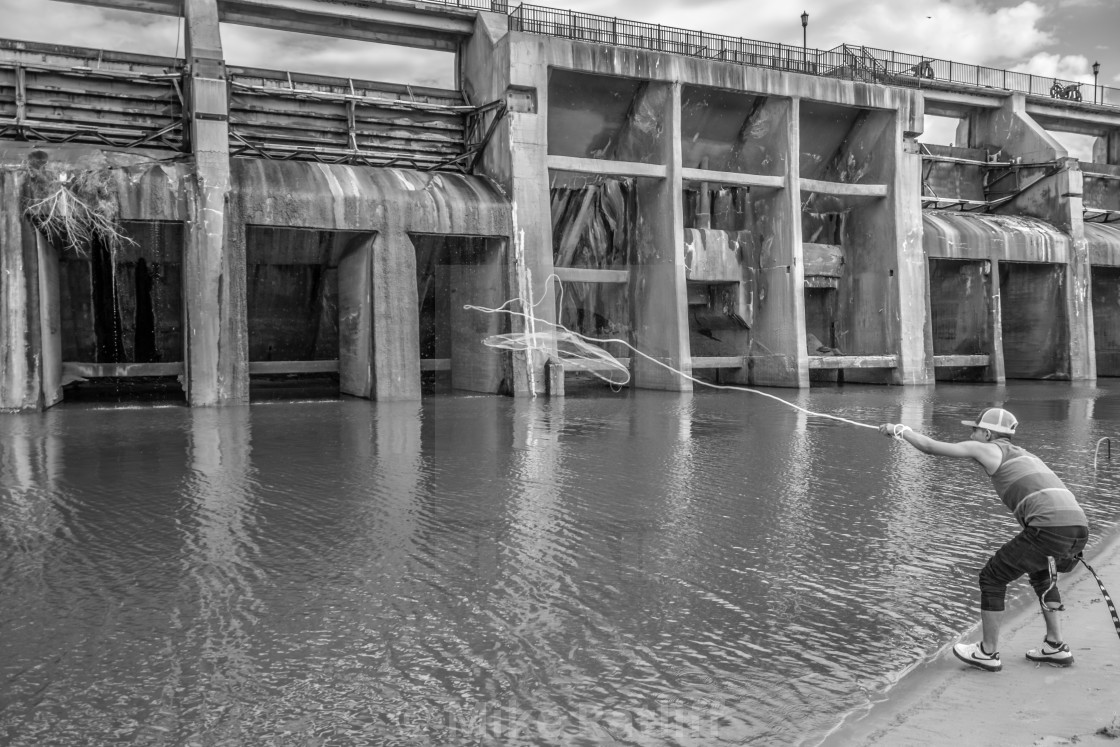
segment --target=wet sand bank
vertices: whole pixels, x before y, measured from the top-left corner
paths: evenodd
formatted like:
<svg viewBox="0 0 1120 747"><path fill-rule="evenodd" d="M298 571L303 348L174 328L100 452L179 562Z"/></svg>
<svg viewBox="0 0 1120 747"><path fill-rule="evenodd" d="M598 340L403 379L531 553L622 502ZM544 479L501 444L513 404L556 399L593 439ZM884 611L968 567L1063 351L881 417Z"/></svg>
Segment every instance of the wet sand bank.
<svg viewBox="0 0 1120 747"><path fill-rule="evenodd" d="M1000 644L1004 670L995 674L968 667L955 659L949 646L904 676L883 698L866 710L853 714L819 746L834 747L861 745L1015 745L1120 744L1120 639L1094 577L1081 565L1061 580L1066 611L1062 631L1076 659L1070 668L1034 664L1025 658L1026 650L1039 647L1045 629L1038 608L1029 601L1009 611L1004 622ZM1098 547L1091 547L1086 557L1116 603L1120 586L1120 536L1115 535ZM966 641L979 640L979 625L962 638Z"/></svg>

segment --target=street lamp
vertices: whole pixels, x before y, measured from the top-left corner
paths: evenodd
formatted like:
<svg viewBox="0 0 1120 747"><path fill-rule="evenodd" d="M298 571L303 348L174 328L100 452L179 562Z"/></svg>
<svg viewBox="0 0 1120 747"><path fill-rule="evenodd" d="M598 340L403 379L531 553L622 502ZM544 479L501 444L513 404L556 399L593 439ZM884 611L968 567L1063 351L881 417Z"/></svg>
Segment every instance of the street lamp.
<svg viewBox="0 0 1120 747"><path fill-rule="evenodd" d="M1100 66L1099 60L1092 65L1094 77L1094 103L1098 103L1098 87L1097 83Z"/></svg>
<svg viewBox="0 0 1120 747"><path fill-rule="evenodd" d="M805 63L806 71L808 73L807 56L807 27L809 15L805 10L800 16L801 20L801 24L803 28L803 62Z"/></svg>

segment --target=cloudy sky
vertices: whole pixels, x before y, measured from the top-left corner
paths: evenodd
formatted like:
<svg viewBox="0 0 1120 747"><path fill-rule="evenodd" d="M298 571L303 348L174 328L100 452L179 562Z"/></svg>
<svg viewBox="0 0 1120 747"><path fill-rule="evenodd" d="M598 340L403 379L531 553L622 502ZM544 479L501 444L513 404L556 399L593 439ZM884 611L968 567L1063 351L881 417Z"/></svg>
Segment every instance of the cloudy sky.
<svg viewBox="0 0 1120 747"><path fill-rule="evenodd" d="M1092 62L1101 62L1100 84L1120 88L1120 2L1112 0L755 0L538 0L541 5L794 45L802 44L801 11L809 12L808 46L826 50L842 43L859 44L938 58L1093 83ZM453 88L453 67L450 55L225 25L222 32L227 59L234 64ZM182 53L181 24L177 19L137 12L113 11L52 0L0 0L0 37L172 56Z"/></svg>

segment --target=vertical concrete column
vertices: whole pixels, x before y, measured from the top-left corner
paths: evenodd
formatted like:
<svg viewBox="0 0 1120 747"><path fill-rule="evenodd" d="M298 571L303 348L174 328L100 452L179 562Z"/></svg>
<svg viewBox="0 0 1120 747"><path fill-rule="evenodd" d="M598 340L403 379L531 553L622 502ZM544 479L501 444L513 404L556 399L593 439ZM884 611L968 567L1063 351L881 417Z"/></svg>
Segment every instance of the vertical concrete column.
<svg viewBox="0 0 1120 747"><path fill-rule="evenodd" d="M61 313L59 275L59 259L55 250L41 234L36 232L35 237L38 275L40 335L41 345L40 349L42 406L48 408L62 401L62 360Z"/></svg>
<svg viewBox="0 0 1120 747"><path fill-rule="evenodd" d="M749 381L755 385L809 387L808 355L806 349L804 282L800 189L799 99L792 99L784 122L778 126L784 128L784 137L776 138L775 147L786 148L788 168L784 188L768 195L760 195L756 202L757 231L761 237L756 311L752 328Z"/></svg>
<svg viewBox="0 0 1120 747"><path fill-rule="evenodd" d="M932 384L934 380L933 350L929 312L929 286L927 262L922 242L921 185L922 160L915 139L907 136L899 122L893 147L896 153L896 166L888 196L894 216L894 236L897 248L897 297L891 300L897 304L898 314L897 336L898 366L895 372L894 383L903 385Z"/></svg>
<svg viewBox="0 0 1120 747"><path fill-rule="evenodd" d="M997 383L1006 383L1006 373L1002 332L1002 311L998 261L994 260L987 261L987 271L989 275L989 283L988 287L990 296L988 303L989 314L988 318L989 334L991 342L991 351L989 355L989 364L985 372L985 380Z"/></svg>
<svg viewBox="0 0 1120 747"><path fill-rule="evenodd" d="M1120 165L1120 131L1115 130L1111 130L1096 139L1093 146L1093 153L1092 158L1093 162L1097 163L1113 165Z"/></svg>
<svg viewBox="0 0 1120 747"><path fill-rule="evenodd" d="M1069 336L1070 380L1096 380L1096 366L1094 318L1092 307L1092 288L1091 267L1083 216L1083 176L1077 158L1059 159L1060 169L1055 176L1055 191L1054 212L1048 220L1071 237L1070 255L1066 268L1066 299Z"/></svg>
<svg viewBox="0 0 1120 747"><path fill-rule="evenodd" d="M481 158L478 171L494 179L510 195L513 211L513 229L507 256L509 294L523 299L512 307L523 312L528 302L536 303L533 314L544 323L541 328L557 321L554 283L547 281L553 270L550 201L548 159L548 63L537 38L523 36L511 42L506 16L479 12L475 35L465 44L459 56L465 93L475 105L505 98L508 109ZM547 351L520 351L512 353L513 395L521 396L547 393ZM511 332L525 331L527 324L521 317L511 317Z"/></svg>
<svg viewBox="0 0 1120 747"><path fill-rule="evenodd" d="M230 184L228 137L228 86L220 39L216 0L185 0L186 46L189 75L186 86L188 126L195 169L187 183L187 214L183 258L183 285L186 395L192 407L248 403L249 386L244 243L227 242L227 213Z"/></svg>
<svg viewBox="0 0 1120 747"><path fill-rule="evenodd" d="M684 391L692 391L692 382L664 366L691 374L691 357L688 334L686 275L684 257L681 134L681 83L676 81L670 85L669 95L662 98L661 162L667 166L665 179L638 181L637 239L630 267L630 299L633 342L639 351L661 362L663 366L637 355L631 357L632 385L639 388Z"/></svg>
<svg viewBox="0 0 1120 747"><path fill-rule="evenodd" d="M22 216L20 194L22 180L12 171L0 169L0 409L31 410L41 409L41 387L38 252L35 231Z"/></svg>
<svg viewBox="0 0 1120 747"><path fill-rule="evenodd" d="M350 241L339 258L338 273L339 320L339 386L342 394L365 398L372 397L372 354L373 336L371 328L371 301L372 257L375 238L368 235L362 235Z"/></svg>
<svg viewBox="0 0 1120 747"><path fill-rule="evenodd" d="M371 397L380 401L417 400L421 398L419 335L419 316L415 248L403 226L395 221L376 236L371 258L370 297L372 342Z"/></svg>

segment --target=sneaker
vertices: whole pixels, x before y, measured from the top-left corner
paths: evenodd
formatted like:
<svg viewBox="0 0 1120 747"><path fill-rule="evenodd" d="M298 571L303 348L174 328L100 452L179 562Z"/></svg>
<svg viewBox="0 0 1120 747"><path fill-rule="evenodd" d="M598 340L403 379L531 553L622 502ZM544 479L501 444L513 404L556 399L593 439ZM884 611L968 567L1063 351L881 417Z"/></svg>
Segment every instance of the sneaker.
<svg viewBox="0 0 1120 747"><path fill-rule="evenodd" d="M1054 644L1044 638L1044 643L1040 649L1032 649L1026 652L1026 658L1034 662L1047 663L1063 667L1069 666L1073 663L1074 658L1067 643Z"/></svg>
<svg viewBox="0 0 1120 747"><path fill-rule="evenodd" d="M983 651L980 643L964 644L957 643L953 647L953 652L956 657L967 664L986 671L997 672L1002 669L999 653L988 654Z"/></svg>

